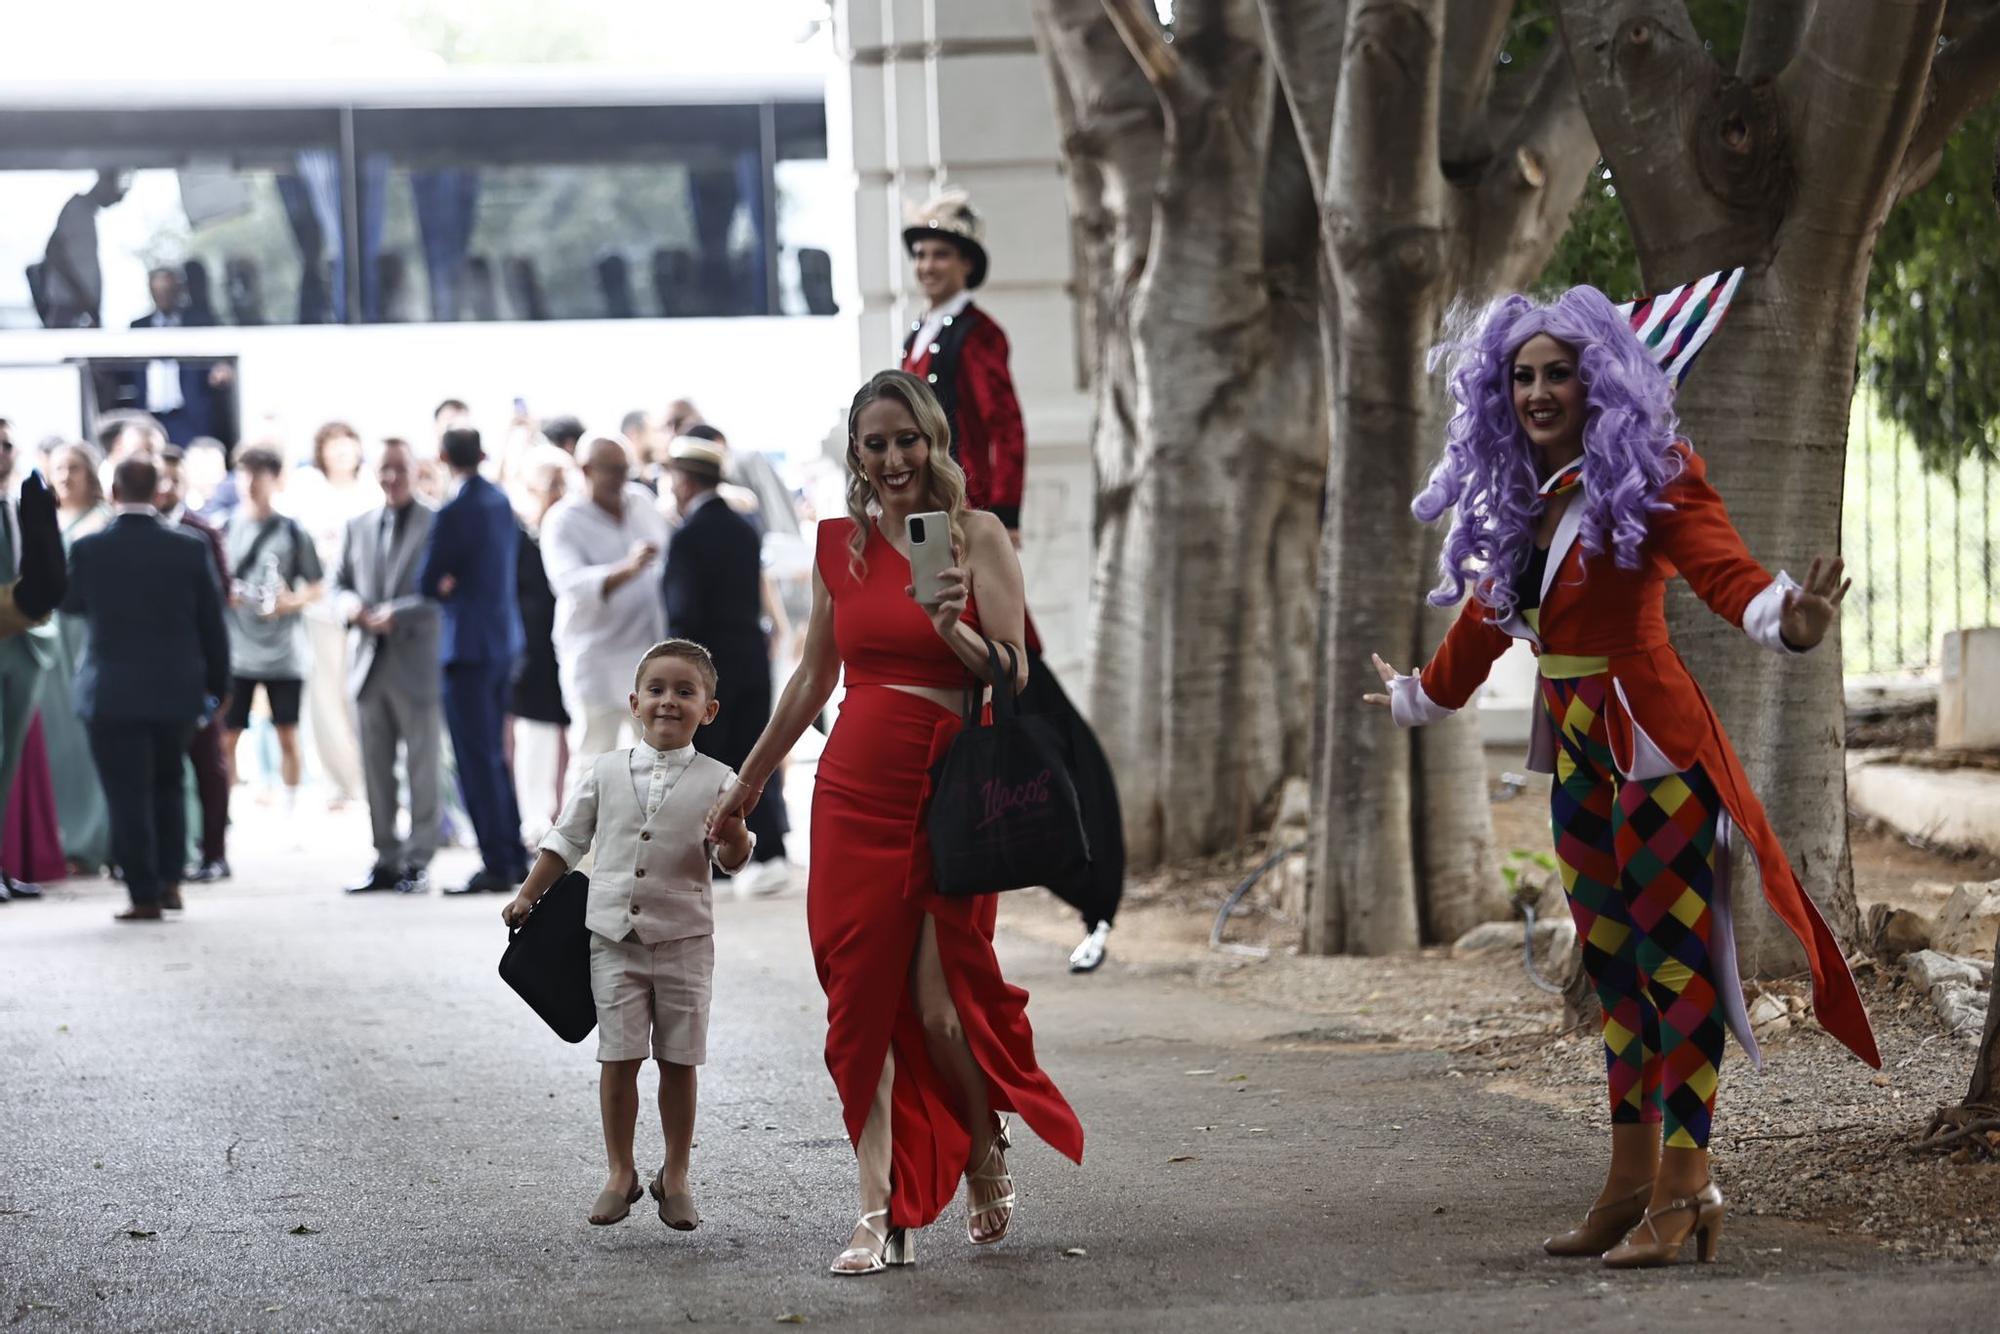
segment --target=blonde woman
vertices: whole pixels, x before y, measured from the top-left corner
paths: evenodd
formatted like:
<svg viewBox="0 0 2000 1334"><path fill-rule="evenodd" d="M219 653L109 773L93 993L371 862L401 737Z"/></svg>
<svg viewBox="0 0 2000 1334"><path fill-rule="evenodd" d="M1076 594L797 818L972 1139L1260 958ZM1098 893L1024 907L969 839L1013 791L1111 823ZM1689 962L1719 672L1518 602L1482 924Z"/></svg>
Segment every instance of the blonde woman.
<svg viewBox="0 0 2000 1334"><path fill-rule="evenodd" d="M812 608L801 661L763 734L712 814L711 825L753 808L773 771L827 702L844 669L846 694L816 774L807 927L828 1006L826 1055L859 1164L861 1215L831 1272L854 1276L913 1261L910 1231L934 1221L968 1180L967 1240L988 1245L1006 1235L1015 1202L1003 1113L1016 1112L1049 1144L1080 1163L1083 1130L1061 1093L1036 1063L1023 992L1002 979L992 947L995 898L941 898L935 891L923 818L928 773L959 730L966 690L988 687L1018 691L1025 679L1023 578L1012 544L998 518L965 508L964 476L949 455L950 427L926 384L902 371L884 371L857 393L848 416L847 517L819 524ZM913 599L905 523L911 514L946 512L958 559L942 576L939 601L928 606ZM1014 654L1016 678L994 683L982 632Z"/></svg>

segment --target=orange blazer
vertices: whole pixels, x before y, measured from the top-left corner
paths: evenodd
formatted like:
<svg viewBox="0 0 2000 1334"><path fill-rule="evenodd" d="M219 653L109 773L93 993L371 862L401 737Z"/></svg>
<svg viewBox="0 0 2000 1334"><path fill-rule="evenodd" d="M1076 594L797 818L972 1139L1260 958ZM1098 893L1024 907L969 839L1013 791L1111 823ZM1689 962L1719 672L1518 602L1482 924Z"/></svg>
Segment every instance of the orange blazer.
<svg viewBox="0 0 2000 1334"><path fill-rule="evenodd" d="M1750 555L1693 450L1683 441L1675 446L1685 469L1661 494L1671 508L1652 514L1638 569L1619 569L1609 554L1587 559L1575 536L1583 506L1572 503L1551 547L1536 634L1517 613L1500 622L1479 599L1470 596L1432 659L1416 677L1426 715L1398 721L1424 721L1464 706L1514 637L1528 640L1535 651L1609 658L1611 683L1605 706L1608 739L1620 773L1630 777L1655 777L1701 765L1713 782L1729 816L1755 853L1766 901L1803 944L1811 972L1815 1013L1822 1026L1868 1064L1879 1067L1880 1059L1868 1019L1839 943L1798 880L1712 707L1670 642L1664 610L1665 584L1677 571L1711 610L1775 651L1786 652L1777 629L1789 576L1773 576ZM1531 768L1552 770L1553 734L1538 708ZM1756 1047L1742 1024L1733 1026L1755 1059ZM1718 990L1741 992L1733 978Z"/></svg>

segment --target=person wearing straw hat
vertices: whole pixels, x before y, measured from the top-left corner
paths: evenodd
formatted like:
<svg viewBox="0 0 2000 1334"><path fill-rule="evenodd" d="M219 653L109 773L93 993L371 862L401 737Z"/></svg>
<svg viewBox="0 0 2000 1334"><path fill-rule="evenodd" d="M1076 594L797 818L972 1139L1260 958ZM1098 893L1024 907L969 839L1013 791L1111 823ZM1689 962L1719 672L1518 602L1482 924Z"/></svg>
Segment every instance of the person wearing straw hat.
<svg viewBox="0 0 2000 1334"><path fill-rule="evenodd" d="M1773 654L1803 654L1823 642L1848 588L1839 559L1814 558L1802 584L1752 558L1674 414L1675 386L1721 320L1741 275L1734 270L1619 310L1597 288L1576 286L1546 305L1512 294L1462 322L1440 347L1456 409L1441 459L1411 509L1425 523L1456 510L1431 603L1464 606L1428 666L1406 675L1375 657L1384 690L1363 696L1405 726L1434 722L1462 708L1507 646L1521 638L1536 652L1539 680L1528 767L1552 774L1551 819L1560 874L1582 947L1583 966L1601 1003L1612 1138L1606 1183L1580 1226L1543 1243L1552 1256L1598 1256L1612 1269L1669 1265L1692 1239L1703 1262L1715 1258L1726 1206L1710 1175L1707 1151L1727 1030L1756 1066L1762 1060L1744 1008L1731 915L1733 845L1750 848L1766 902L1800 940L1810 969L1817 1022L1870 1066L1881 1059L1842 948L1799 882L1722 726L1670 642L1663 601L1668 580L1678 574L1710 609Z"/></svg>
<svg viewBox="0 0 2000 1334"><path fill-rule="evenodd" d="M946 190L909 213L902 237L928 307L923 317L913 322L903 345L901 368L924 380L938 398L951 429L951 453L966 475L968 505L995 513L1018 546L1025 459L1025 432L1008 364L1009 342L992 315L972 302L972 292L983 284L989 268L982 221L963 190Z"/></svg>

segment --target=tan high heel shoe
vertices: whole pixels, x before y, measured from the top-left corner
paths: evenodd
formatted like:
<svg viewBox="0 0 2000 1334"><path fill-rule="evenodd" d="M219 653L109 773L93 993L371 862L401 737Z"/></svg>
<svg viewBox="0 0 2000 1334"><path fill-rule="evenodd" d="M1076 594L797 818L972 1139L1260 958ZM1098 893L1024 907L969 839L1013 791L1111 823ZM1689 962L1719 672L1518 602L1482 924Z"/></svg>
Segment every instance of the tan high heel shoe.
<svg viewBox="0 0 2000 1334"><path fill-rule="evenodd" d="M975 1245L990 1245L1003 1240L1007 1233L1017 1201L1013 1180L1001 1155L1012 1147L1006 1119L1000 1118L988 1151L978 1169L967 1171L967 1240ZM981 1204L974 1194L975 1185L982 1182L990 1182L1004 1187L1004 1193ZM981 1236L974 1228L974 1221L983 1215L1000 1214L999 1228ZM997 1158L999 1170L990 1172L985 1169Z"/></svg>
<svg viewBox="0 0 2000 1334"><path fill-rule="evenodd" d="M1658 1267L1678 1263L1680 1253L1690 1236L1697 1241L1697 1261L1705 1263L1715 1260L1725 1209L1725 1200L1711 1179L1696 1195L1678 1198L1660 1208L1647 1210L1639 1225L1623 1244L1603 1256L1604 1266L1619 1269ZM1656 1223L1667 1215L1684 1210L1693 1214L1694 1224L1689 1233L1670 1242L1662 1238Z"/></svg>
<svg viewBox="0 0 2000 1334"><path fill-rule="evenodd" d="M1631 1195L1591 1207L1581 1225L1567 1232L1550 1237L1543 1243L1545 1251L1552 1256L1564 1257L1601 1256L1620 1242L1644 1216L1653 1188L1649 1181L1635 1190Z"/></svg>

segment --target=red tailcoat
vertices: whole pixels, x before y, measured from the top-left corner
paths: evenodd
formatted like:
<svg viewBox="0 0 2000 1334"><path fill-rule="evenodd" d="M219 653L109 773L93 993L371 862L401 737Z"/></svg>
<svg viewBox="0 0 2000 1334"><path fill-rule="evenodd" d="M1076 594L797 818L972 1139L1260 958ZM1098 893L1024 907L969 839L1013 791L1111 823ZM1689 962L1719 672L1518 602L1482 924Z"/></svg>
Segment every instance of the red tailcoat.
<svg viewBox="0 0 2000 1334"><path fill-rule="evenodd" d="M915 341L922 322L913 326L904 349L901 368L933 384L952 422L954 456L966 474L969 505L994 512L1009 530L1018 529L1025 470L1025 436L1021 413L1009 369L1009 344L1001 328L984 310L969 302L957 315L950 317L936 341L920 346Z"/></svg>
<svg viewBox="0 0 2000 1334"><path fill-rule="evenodd" d="M1701 765L1714 783L1727 814L1754 852L1767 902L1803 944L1811 972L1815 1013L1824 1028L1872 1066L1881 1065L1869 1022L1838 942L1796 877L1727 736L1708 701L1669 641L1664 606L1665 581L1678 571L1710 610L1780 652L1776 624L1789 578L1781 582L1751 557L1693 450L1680 444L1685 472L1661 493L1672 509L1652 514L1637 570L1618 569L1609 553L1587 559L1575 536L1584 505L1572 502L1551 548L1536 635L1517 613L1498 623L1490 607L1470 596L1432 660L1415 679L1423 695L1414 722L1463 707L1513 638L1525 638L1539 652L1609 658L1611 683L1604 703L1608 738L1619 772L1628 777L1651 778ZM1719 976L1712 980L1731 1011L1731 1027L1754 1060L1760 1058L1744 1017L1727 908L1726 829L1718 838L1718 881L1724 890L1718 947L1711 950ZM1552 771L1555 740L1545 713L1536 707L1530 767Z"/></svg>

